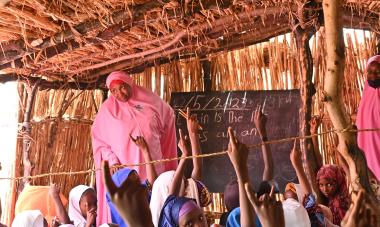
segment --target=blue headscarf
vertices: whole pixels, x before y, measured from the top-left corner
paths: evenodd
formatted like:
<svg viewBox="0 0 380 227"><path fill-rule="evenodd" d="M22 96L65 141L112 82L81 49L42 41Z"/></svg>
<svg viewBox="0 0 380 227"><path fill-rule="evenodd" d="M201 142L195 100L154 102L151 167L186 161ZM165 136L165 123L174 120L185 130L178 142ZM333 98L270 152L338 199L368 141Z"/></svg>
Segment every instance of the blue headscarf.
<svg viewBox="0 0 380 227"><path fill-rule="evenodd" d="M227 220L226 227L240 227L240 218L241 212L240 207L236 207L238 208L233 209L228 216ZM262 226L257 216L256 215L255 221L256 227L262 227Z"/></svg>
<svg viewBox="0 0 380 227"><path fill-rule="evenodd" d="M185 203L192 200L192 199L184 197L179 197L172 195L170 195L166 200L162 209L161 212L159 220L158 227L174 227L179 226L179 214L182 207Z"/></svg>
<svg viewBox="0 0 380 227"><path fill-rule="evenodd" d="M113 174L112 178L116 186L120 187L121 184L128 178L131 173L137 173L135 170L127 168L124 168L120 170ZM110 208L112 223L117 224L121 227L127 227L127 225L123 220L122 218L118 213L115 207L111 201L109 197L108 192L106 196L107 198L107 202Z"/></svg>

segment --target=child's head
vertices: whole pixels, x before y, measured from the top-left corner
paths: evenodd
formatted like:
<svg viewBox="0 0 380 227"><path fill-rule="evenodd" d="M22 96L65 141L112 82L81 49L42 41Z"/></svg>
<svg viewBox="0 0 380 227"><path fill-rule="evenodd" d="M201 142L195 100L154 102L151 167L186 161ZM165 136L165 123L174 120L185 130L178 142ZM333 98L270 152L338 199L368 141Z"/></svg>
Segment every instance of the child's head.
<svg viewBox="0 0 380 227"><path fill-rule="evenodd" d="M183 204L180 210L179 215L179 226L182 227L188 227L193 226L206 227L207 225L206 217L205 216L202 209L198 206L194 200L189 200Z"/></svg>
<svg viewBox="0 0 380 227"><path fill-rule="evenodd" d="M322 167L321 168L317 174L317 182L319 189L324 196L328 198L331 198L335 196L339 190L346 190L347 187L346 182L345 176L343 171L339 166L335 165L326 165Z"/></svg>
<svg viewBox="0 0 380 227"><path fill-rule="evenodd" d="M84 191L80 198L79 203L80 209L83 217L86 218L87 218L87 212L93 209L97 210L97 197L95 192L94 189L90 188L88 188L88 189Z"/></svg>
<svg viewBox="0 0 380 227"><path fill-rule="evenodd" d="M290 198L294 199L298 201L297 191L296 187L294 183L288 183L285 188L284 196L285 200ZM301 200L300 202L302 202Z"/></svg>
<svg viewBox="0 0 380 227"><path fill-rule="evenodd" d="M195 226L202 227L207 227L207 222L203 211L197 204L194 200L189 198L170 195L167 199L162 209L159 221L158 226L170 226L191 227Z"/></svg>
<svg viewBox="0 0 380 227"><path fill-rule="evenodd" d="M71 190L69 194L69 205L68 214L71 220L74 221L74 224L79 223L83 221L86 221L87 217L87 212L93 210L96 212L97 206L97 198L96 193L94 189L85 185L78 185Z"/></svg>
<svg viewBox="0 0 380 227"><path fill-rule="evenodd" d="M42 214L39 210L28 210L26 211L20 212L20 213L16 215L15 219L13 220L12 227L42 227L40 226L46 227L48 226L47 222L44 218Z"/></svg>
<svg viewBox="0 0 380 227"><path fill-rule="evenodd" d="M228 211L231 211L236 208L240 206L239 203L239 189L238 182L235 178L235 180L232 180L226 185L224 193L224 198L226 207Z"/></svg>

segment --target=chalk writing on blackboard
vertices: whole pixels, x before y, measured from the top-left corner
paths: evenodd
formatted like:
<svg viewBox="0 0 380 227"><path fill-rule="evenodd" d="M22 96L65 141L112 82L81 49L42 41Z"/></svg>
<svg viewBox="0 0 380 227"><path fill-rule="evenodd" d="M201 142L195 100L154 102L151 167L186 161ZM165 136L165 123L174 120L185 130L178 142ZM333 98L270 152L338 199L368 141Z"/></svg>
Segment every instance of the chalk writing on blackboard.
<svg viewBox="0 0 380 227"><path fill-rule="evenodd" d="M186 132L186 120L177 113L180 109L185 111L188 106L191 110L191 114L195 114L203 128L199 136L201 143L203 153L209 153L219 151L226 150L228 143L227 129L230 125L241 142L248 144L253 144L261 142L254 124L254 111L260 104L268 118L267 127L268 135L269 139L279 139L298 135L299 122L298 124L300 101L299 90L288 90L286 91L244 91L222 92L198 92L172 93L170 104L176 112L176 126ZM231 164L227 156L222 157L208 158L203 161L204 165L203 171L204 181L211 191L218 192L223 191L226 183L232 178L234 178L234 172ZM284 143L282 144L276 144L271 146L273 154L275 166L275 180L279 183L280 189L285 187L286 182L297 179L293 170L289 159L289 153L293 143ZM249 157L249 169L252 183L257 186L260 182L262 177L263 165L261 148L251 150Z"/></svg>

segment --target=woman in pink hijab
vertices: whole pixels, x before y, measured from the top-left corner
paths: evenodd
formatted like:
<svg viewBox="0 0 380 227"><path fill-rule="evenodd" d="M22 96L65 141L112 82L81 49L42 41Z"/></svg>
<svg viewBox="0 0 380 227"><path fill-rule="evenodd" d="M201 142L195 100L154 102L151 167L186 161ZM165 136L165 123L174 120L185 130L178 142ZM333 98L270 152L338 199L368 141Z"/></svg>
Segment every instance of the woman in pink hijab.
<svg viewBox="0 0 380 227"><path fill-rule="evenodd" d="M366 70L367 77L367 81L364 88L363 93L359 107L356 122L358 129L363 129L380 128L380 55L377 55L370 58L367 63ZM358 144L365 154L367 163L369 168L378 180L380 180L380 131L366 131L358 133Z"/></svg>
<svg viewBox="0 0 380 227"><path fill-rule="evenodd" d="M130 135L133 137L141 136L145 138L151 153L152 160L177 157L177 153L174 112L170 106L152 92L145 89L134 84L132 77L121 71L117 71L110 74L107 79L106 83L111 92L111 96L103 103L97 114L92 127L92 142L94 158L96 168L101 168L101 161L106 160L112 165L119 164L134 164L144 162L144 157L134 142L130 139ZM106 200L106 192L102 176L100 170L96 174L96 180L98 203L98 219L97 223L107 223L111 222L111 218L108 206ZM155 168L158 174L166 171L175 169L177 165L176 161L155 164ZM142 180L146 179L146 171L144 166L131 167L136 170Z"/></svg>

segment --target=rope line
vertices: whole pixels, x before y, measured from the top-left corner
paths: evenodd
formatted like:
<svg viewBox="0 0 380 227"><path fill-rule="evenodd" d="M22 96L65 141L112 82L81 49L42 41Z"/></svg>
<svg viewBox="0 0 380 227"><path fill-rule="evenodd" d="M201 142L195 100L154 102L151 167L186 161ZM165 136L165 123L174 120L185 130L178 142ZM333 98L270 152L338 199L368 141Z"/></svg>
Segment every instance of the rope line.
<svg viewBox="0 0 380 227"><path fill-rule="evenodd" d="M249 145L246 146L249 148L253 148L260 147L265 144L274 144L288 142L293 141L296 139L306 139L331 133L335 132L338 133L351 132L380 131L380 128L372 129L363 129L355 130L346 128L341 130L336 129L310 135L306 136L297 136L280 139L276 140L272 140L260 143ZM218 152L210 153L184 157L178 157L165 159L155 160L148 162L139 163L135 164L129 164L115 165L109 168L118 168L131 167L142 166L152 164L162 163L181 160L181 159L204 158L219 156L227 154L227 151L220 151ZM71 172L66 172L46 173L32 176L14 177L10 177L0 178L0 180L11 180L18 181L28 179L28 180L46 177L56 176L73 175L87 174L103 170L100 168L94 168L96 169L91 169L80 171Z"/></svg>

